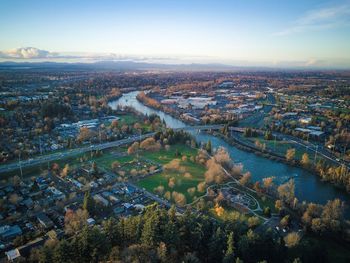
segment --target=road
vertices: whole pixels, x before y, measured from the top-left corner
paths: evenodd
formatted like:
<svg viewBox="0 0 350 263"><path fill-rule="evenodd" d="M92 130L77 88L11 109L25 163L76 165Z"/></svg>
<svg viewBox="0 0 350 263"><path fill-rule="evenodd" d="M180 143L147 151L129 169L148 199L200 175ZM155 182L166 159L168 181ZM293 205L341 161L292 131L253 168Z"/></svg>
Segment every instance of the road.
<svg viewBox="0 0 350 263"><path fill-rule="evenodd" d="M153 133L149 133L139 136L139 135L124 139L116 141L99 144L91 145L79 148L67 150L63 152L55 153L37 157L32 159L24 160L20 162L13 163L2 165L0 167L0 173L13 171L22 167L22 169L28 167L48 162L75 156L79 154L85 153L90 151L99 150L110 148L132 143L136 141L145 139L145 138L153 136L156 133L152 132Z"/></svg>
<svg viewBox="0 0 350 263"><path fill-rule="evenodd" d="M140 136L138 135L116 141L97 144L87 146L79 148L67 150L65 151L36 157L32 159L24 160L20 162L11 163L0 166L0 173L9 172L20 168L20 167L24 168L40 164L57 160L72 157L84 153L95 150L101 150L119 146L127 144L153 136L156 132L152 132ZM310 149L312 151L317 152L317 153L339 165L343 164L342 162L338 161L336 157L331 153L323 146L319 145L317 149L315 145L292 136L278 133L273 133L273 135L283 138ZM181 128L177 128L173 130L216 130L225 126L221 124L216 125L208 125L186 126ZM241 127L231 127L230 130L236 132L243 132L245 128ZM348 161L343 163L349 168L350 169Z"/></svg>
<svg viewBox="0 0 350 263"><path fill-rule="evenodd" d="M35 157L35 158L19 161L21 162L15 162L3 165L0 166L0 173L9 172L20 168L20 167L24 168L44 163L75 156L79 154L85 153L90 151L101 150L110 148L132 143L136 141L141 140L152 136L156 133L155 132L149 133L140 136L135 134L134 136L116 141L103 143L99 144L95 144L79 148L72 149L61 152L54 153ZM202 130L219 129L223 127L223 125L203 125L201 126L188 126L181 128L173 129L176 130Z"/></svg>
<svg viewBox="0 0 350 263"><path fill-rule="evenodd" d="M339 166L344 164L349 170L350 168L350 163L346 161L342 160L340 160L323 145L319 144L314 144L310 142L306 141L303 140L297 137L276 132L273 132L272 135L281 140L285 140L301 146L306 148L316 154L319 155L328 160ZM230 131L233 132L243 133L245 129L244 127L229 127ZM255 130L259 133L263 134L266 132L263 130L257 129Z"/></svg>

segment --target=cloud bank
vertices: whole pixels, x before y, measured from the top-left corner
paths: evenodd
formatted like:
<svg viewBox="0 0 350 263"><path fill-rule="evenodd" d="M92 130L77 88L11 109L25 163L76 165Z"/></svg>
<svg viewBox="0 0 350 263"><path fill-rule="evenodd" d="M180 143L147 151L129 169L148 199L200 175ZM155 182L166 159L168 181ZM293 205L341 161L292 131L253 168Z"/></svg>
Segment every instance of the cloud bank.
<svg viewBox="0 0 350 263"><path fill-rule="evenodd" d="M180 56L170 57L148 56L126 55L120 55L113 53L88 53L84 52L78 53L66 53L62 54L57 52L52 52L32 47L23 47L0 52L0 62L8 61L25 62L42 62L46 61L57 62L80 63L109 62L125 62L148 63L154 63L164 65L185 65L189 64L218 65L244 67L261 67L284 68L350 68L350 60L345 58L340 59L332 58L306 58L303 60L272 60L250 60L224 59L216 57L202 56Z"/></svg>
<svg viewBox="0 0 350 263"><path fill-rule="evenodd" d="M21 48L18 48L5 51L0 51L0 58L17 59L36 59L51 58L59 56L57 55L59 54L40 49L32 47L25 47Z"/></svg>

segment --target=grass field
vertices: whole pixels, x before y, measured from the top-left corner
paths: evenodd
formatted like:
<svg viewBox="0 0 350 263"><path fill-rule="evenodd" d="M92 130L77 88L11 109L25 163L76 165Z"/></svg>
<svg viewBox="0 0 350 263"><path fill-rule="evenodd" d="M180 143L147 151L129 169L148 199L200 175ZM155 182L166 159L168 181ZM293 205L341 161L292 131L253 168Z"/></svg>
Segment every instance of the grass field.
<svg viewBox="0 0 350 263"><path fill-rule="evenodd" d="M196 156L197 150L191 148L185 145L174 145L167 151L163 149L158 152L143 152L141 156L152 161L163 165L168 163L175 158L179 158L175 156L176 150L182 154L182 156L187 156L187 160L181 162L181 166L183 166L187 172L191 174L191 178L184 177L184 174L176 171L169 171L167 170L162 172L143 179L137 182L138 186L142 187L151 192L156 192L155 188L159 186L164 186L164 193L168 191L171 192L175 191L184 194L186 198L187 203L191 203L195 196L200 196L205 193L200 193L196 190L194 193L190 194L187 190L193 187L197 187L198 183L204 181L205 167L194 162L190 161L190 156ZM174 178L175 184L172 188L169 186L169 182L170 178Z"/></svg>
<svg viewBox="0 0 350 263"><path fill-rule="evenodd" d="M84 158L86 162L96 161L97 165L106 169L110 169L113 162L117 160L121 163L131 161L134 157L126 156L122 156L124 157L117 156L115 152L111 151L105 151L102 156L96 157L91 157L89 153L82 154L72 157L52 161L48 163L44 163L25 168L22 169L23 175L24 178L34 176L38 176L43 173L47 173L48 169L48 166L50 166L54 163L57 163L62 169L67 163L72 169L76 167L80 164L80 158ZM20 176L20 168L10 172L0 173L1 178L6 179L16 175Z"/></svg>
<svg viewBox="0 0 350 263"><path fill-rule="evenodd" d="M315 153L312 151L294 143L286 141L282 141L280 140L275 142L274 140L265 140L262 136L250 138L244 137L243 135L239 135L240 139L245 142L247 142L253 145L254 145L256 140L257 140L261 141L259 142L266 145L266 149L274 152L284 157L288 149L293 148L296 150L295 157L297 160L301 160L303 154L306 153L309 155L310 160L314 160L313 159ZM317 160L322 159L319 155L318 155Z"/></svg>
<svg viewBox="0 0 350 263"><path fill-rule="evenodd" d="M145 124L143 119L139 116L130 113L127 114L118 116L120 117L120 120L118 121L119 125L119 127L122 127L124 125L134 125L135 123L139 123L143 133L150 132L152 131L152 126L148 124ZM136 130L135 132L137 132Z"/></svg>

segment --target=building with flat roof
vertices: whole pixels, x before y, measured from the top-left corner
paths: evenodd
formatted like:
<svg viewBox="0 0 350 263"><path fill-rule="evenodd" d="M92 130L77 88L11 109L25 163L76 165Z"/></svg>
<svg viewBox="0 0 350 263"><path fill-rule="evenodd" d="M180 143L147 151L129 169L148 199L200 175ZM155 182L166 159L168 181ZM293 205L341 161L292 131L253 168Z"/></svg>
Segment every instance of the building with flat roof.
<svg viewBox="0 0 350 263"><path fill-rule="evenodd" d="M0 227L0 235L1 239L6 240L12 239L18 236L22 235L22 231L20 227L18 225L8 226L10 225L5 225Z"/></svg>

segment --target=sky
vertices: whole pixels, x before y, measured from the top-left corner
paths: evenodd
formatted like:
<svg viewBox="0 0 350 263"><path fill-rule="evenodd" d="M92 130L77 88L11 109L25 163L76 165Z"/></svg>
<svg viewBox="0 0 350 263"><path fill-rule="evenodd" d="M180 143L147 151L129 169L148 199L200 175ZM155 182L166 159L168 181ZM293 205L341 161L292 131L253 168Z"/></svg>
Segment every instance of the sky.
<svg viewBox="0 0 350 263"><path fill-rule="evenodd" d="M350 0L333 1L309 0L278 1L246 0L209 1L203 0L149 0L145 1L127 0L102 0L98 1L62 0L58 1L14 0L0 0L0 61L63 61L72 62L79 61L88 62L102 60L121 60L152 61L168 63L219 63L240 66L311 67L350 68Z"/></svg>

